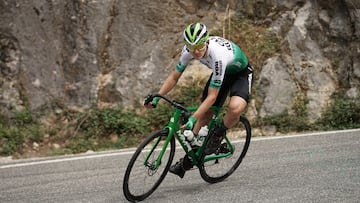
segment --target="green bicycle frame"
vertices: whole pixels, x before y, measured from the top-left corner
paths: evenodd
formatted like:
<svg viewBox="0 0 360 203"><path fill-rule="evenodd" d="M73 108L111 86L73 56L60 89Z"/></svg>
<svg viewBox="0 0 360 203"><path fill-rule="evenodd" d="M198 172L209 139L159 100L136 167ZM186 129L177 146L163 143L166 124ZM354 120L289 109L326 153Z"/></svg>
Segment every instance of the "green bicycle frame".
<svg viewBox="0 0 360 203"><path fill-rule="evenodd" d="M198 160L202 154L205 147L205 145L210 137L209 135L213 134L213 131L216 124L219 124L219 120L218 117L222 109L222 108L216 106L212 106L210 109L210 110L214 111L213 116L208 125L209 130L208 135L205 139L202 146L200 146L195 154L195 156L192 156L191 154L187 154L194 160ZM225 136L225 138L224 138L226 142L229 147L230 151L227 153L217 154L219 155L214 154L210 156L210 155L205 157L203 161L203 163L213 160L214 160L227 157L233 154L234 148L229 139ZM196 111L198 107L192 107L188 109L192 112ZM198 163L193 163L196 164Z"/></svg>
<svg viewBox="0 0 360 203"><path fill-rule="evenodd" d="M189 143L181 137L182 132L179 125L179 121L182 113L180 109L175 109L174 113L169 122L164 129L168 129L167 137L156 161L151 167L155 170L159 167L164 154L170 141L174 135L186 153L193 161L193 165L198 165L200 160L199 159L202 154L205 147L204 144L208 142L209 136L206 136L202 146L201 146L195 151L188 147ZM234 148L233 146L227 137L225 137L226 142L229 147L230 151L226 153L216 155L206 156L203 162L205 162L222 158L229 156L233 154ZM213 133L214 125L218 122L218 118L220 111L221 113L221 108L213 106L213 107L209 108L214 111L214 115L210 121L208 127L210 129L208 135ZM150 157L161 140L161 137L159 137L154 144L147 155L144 161L144 165L148 165L148 161ZM196 111L198 107L191 107L187 109L192 112Z"/></svg>

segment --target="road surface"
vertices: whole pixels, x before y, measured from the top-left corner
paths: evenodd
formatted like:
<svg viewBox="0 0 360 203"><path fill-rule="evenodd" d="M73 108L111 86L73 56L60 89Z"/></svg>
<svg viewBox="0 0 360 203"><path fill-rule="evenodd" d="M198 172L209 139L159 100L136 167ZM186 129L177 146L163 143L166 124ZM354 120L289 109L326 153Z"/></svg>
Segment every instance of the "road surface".
<svg viewBox="0 0 360 203"><path fill-rule="evenodd" d="M263 137L253 138L248 152L240 167L227 179L223 182L215 184L208 184L201 179L198 170L191 170L181 179L169 173L160 187L144 202L205 202L209 203L228 202L342 202L360 202L360 129L353 130L271 137ZM0 203L11 202L127 202L122 192L122 182L125 169L134 149L79 155L6 161L6 159L0 159Z"/></svg>

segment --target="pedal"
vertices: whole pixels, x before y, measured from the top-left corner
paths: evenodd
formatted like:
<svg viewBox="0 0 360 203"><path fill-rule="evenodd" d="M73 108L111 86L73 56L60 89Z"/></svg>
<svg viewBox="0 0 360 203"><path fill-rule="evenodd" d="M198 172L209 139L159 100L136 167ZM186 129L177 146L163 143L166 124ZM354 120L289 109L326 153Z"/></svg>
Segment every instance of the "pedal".
<svg viewBox="0 0 360 203"><path fill-rule="evenodd" d="M216 150L215 154L217 155L221 153L226 153L230 152L230 150L227 144L228 143L222 143L218 149Z"/></svg>

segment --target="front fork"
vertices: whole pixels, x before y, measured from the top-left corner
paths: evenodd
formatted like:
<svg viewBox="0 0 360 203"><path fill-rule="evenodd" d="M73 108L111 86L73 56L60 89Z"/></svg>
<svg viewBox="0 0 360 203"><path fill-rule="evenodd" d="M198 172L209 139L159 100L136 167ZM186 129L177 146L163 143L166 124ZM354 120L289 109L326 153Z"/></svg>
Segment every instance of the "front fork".
<svg viewBox="0 0 360 203"><path fill-rule="evenodd" d="M164 135L160 135L158 138L156 138L155 142L149 151L144 161L144 165L148 167L152 170L157 170L161 163L161 161L166 150L168 145L170 142L172 138L172 134L170 129L166 129L165 127L164 131L160 131L160 133L164 133ZM154 163L150 163L149 160L152 155L159 144L162 140L162 136L166 136L166 138L159 154L155 162ZM167 131L167 133L164 132Z"/></svg>

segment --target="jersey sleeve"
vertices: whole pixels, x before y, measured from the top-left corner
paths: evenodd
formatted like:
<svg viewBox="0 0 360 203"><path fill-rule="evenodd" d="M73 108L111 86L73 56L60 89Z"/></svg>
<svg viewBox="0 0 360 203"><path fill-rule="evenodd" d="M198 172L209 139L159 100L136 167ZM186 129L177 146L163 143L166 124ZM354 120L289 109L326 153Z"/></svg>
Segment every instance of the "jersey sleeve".
<svg viewBox="0 0 360 203"><path fill-rule="evenodd" d="M236 73L240 72L245 69L248 65L249 63L247 58L241 49L236 44L232 43L234 48L234 59L229 65L228 63L227 71L229 71L231 73Z"/></svg>
<svg viewBox="0 0 360 203"><path fill-rule="evenodd" d="M192 56L187 49L185 45L182 50L182 52L178 62L176 66L176 70L181 73L184 72L184 71L189 63L193 58Z"/></svg>
<svg viewBox="0 0 360 203"><path fill-rule="evenodd" d="M212 77L210 83L210 87L212 88L219 89L221 86L224 79L225 73L225 69L224 64L222 60L215 60L213 66L213 72Z"/></svg>

